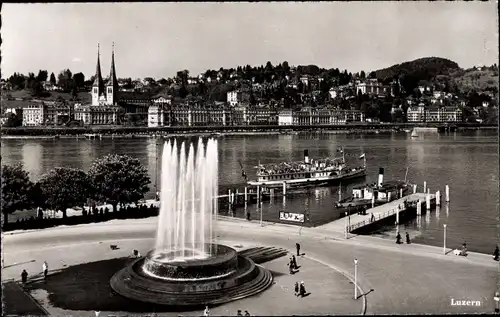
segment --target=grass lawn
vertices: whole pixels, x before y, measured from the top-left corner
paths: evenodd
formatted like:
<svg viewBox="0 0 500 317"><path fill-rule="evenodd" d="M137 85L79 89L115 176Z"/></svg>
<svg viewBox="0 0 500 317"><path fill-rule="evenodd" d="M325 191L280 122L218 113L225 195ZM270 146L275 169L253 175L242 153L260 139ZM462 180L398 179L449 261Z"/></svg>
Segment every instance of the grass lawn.
<svg viewBox="0 0 500 317"><path fill-rule="evenodd" d="M58 272L49 275L46 283L44 280L37 280L27 285L27 289L31 291L39 289L45 290L48 294L48 302L51 306L66 310L86 310L141 313L180 311L179 309L140 302L127 299L116 293L111 289L109 281L115 273L134 260L133 258L125 257L82 264L68 267Z"/></svg>

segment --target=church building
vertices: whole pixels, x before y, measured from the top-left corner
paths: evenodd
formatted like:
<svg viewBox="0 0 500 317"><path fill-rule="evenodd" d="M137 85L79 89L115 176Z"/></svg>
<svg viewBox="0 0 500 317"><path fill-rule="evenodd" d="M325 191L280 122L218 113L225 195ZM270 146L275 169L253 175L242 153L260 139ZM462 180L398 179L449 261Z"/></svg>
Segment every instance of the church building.
<svg viewBox="0 0 500 317"><path fill-rule="evenodd" d="M101 73L99 47L98 48L98 52L95 79L91 89L92 103L89 105L75 105L75 120L81 121L86 125L115 125L120 123L120 118L125 110L118 104L119 98L119 89L114 60L114 45L113 43L110 75L108 81L105 83Z"/></svg>

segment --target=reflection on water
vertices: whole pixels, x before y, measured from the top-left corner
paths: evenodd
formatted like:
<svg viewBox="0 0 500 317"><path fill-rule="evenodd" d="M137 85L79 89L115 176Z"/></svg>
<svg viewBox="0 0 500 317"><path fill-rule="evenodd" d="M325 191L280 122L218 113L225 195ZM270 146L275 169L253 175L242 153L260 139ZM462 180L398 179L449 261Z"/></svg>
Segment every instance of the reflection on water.
<svg viewBox="0 0 500 317"><path fill-rule="evenodd" d="M461 244L465 238L471 250L481 250L490 253L495 242L497 233L498 167L498 140L496 131L472 131L443 134L423 134L413 140L407 133L387 134L347 135L328 133L302 133L295 135L226 136L219 138L219 177L220 191L225 194L229 188L242 190L245 180L241 174L240 162L249 179L255 178L255 166L260 162L270 163L303 159L303 151L308 148L310 157L337 156L337 148L344 146L348 163L356 165L363 164L358 158L360 153L366 153L368 171L366 182L376 182L379 167L385 167L385 180L403 179L408 167L408 179L418 184L420 189L425 180L433 192L440 190L443 194L446 183L450 185L451 199L450 205L443 203L439 216L436 210L421 216L425 219L417 219L401 224L400 230L407 229L418 242L442 245L442 224L447 222L450 233L448 237L449 244ZM157 152L163 145L164 139L144 138L88 140L79 139L40 140L1 140L3 164L9 164L19 162L23 163L33 179L37 180L42 174L57 166L75 167L88 171L93 160L109 153L126 154L136 157L147 167L151 178L151 191L148 198L154 197L156 179L162 167L155 163L162 158ZM339 218L340 212L333 205L339 198L337 186L313 189L309 192L296 195L290 194L288 198L276 197L274 202L262 202L263 218L277 219L281 210L298 213L309 212L312 224ZM260 219L260 210L254 203L247 206L253 219ZM393 224L378 234L385 237L392 237L397 230ZM341 184L342 197L349 195L356 184ZM237 208L234 212L235 216L245 217L245 208ZM231 211L225 207L221 212L227 214Z"/></svg>

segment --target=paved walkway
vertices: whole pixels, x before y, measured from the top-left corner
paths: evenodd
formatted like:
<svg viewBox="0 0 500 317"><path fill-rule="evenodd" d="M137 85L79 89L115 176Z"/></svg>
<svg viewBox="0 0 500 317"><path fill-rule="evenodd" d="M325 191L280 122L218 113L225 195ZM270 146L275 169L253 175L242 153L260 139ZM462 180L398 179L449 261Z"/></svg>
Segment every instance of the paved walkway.
<svg viewBox="0 0 500 317"><path fill-rule="evenodd" d="M327 265L352 278L354 274L353 258L358 258L358 283L367 294L367 314L446 313L465 313L492 312L494 308L493 295L496 285L498 262L492 261L491 256L471 252L467 258L455 256L450 253L444 255L441 248L412 244L397 245L391 241L370 237L358 236L345 240L318 228L300 228L276 224L260 227L258 223L242 221L219 221L217 225L218 239L233 241L233 246L239 244L270 245L293 250L296 242L301 243L306 259ZM136 220L115 220L107 223L56 228L4 236L5 265L33 260L37 262L4 268L2 278L18 277L22 268L26 268L29 272L39 272L43 259L49 259L49 265L54 268L85 262L96 257L115 258L132 252L132 245L139 247L142 254L153 246L157 218ZM234 303L234 309L248 310L253 314L260 313L259 309L268 314L267 309L275 309L278 314L288 314L279 307L296 303L283 297L280 301L275 298L264 303L253 303L251 308L237 307L239 302ZM480 307L460 307L451 305L451 300L477 300L482 303ZM108 244L118 244L120 250L110 252ZM347 292L352 291L352 285L341 289ZM95 250L95 256L82 251ZM263 302L268 293L262 293ZM314 264L307 264L311 269ZM314 285L310 290L314 293ZM337 313L333 308L330 312Z"/></svg>

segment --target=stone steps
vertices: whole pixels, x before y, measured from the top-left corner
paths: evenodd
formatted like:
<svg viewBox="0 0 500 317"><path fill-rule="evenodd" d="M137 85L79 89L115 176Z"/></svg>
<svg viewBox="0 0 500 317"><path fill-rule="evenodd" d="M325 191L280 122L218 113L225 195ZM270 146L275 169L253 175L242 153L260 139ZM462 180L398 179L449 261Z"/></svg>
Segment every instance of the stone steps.
<svg viewBox="0 0 500 317"><path fill-rule="evenodd" d="M239 254L245 257L250 258L253 262L257 264L261 264L284 256L289 253L287 250L279 248L271 247L255 247L250 249L244 250L239 252Z"/></svg>

